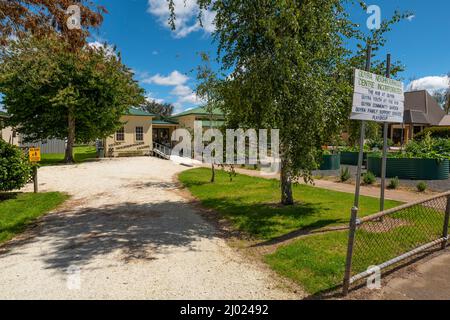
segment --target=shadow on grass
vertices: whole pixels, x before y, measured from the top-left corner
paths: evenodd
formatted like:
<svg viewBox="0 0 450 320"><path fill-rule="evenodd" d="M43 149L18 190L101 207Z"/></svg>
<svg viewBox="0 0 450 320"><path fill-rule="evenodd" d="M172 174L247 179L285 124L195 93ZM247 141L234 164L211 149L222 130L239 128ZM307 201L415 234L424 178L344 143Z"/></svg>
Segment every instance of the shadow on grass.
<svg viewBox="0 0 450 320"><path fill-rule="evenodd" d="M19 193L15 192L10 192L12 193L6 192L0 192L0 202L6 201L9 200L17 199Z"/></svg>
<svg viewBox="0 0 450 320"><path fill-rule="evenodd" d="M278 241L284 241L292 237L296 237L303 232L308 232L328 226L341 222L339 220L331 219L321 219L320 216L326 216L326 212L330 209L318 204L304 203L300 203L293 206L282 206L278 204L270 203L245 203L242 198L233 198L232 200L225 198L214 198L201 201L202 205L215 210L223 217L228 219L239 230L262 239L271 241L275 243Z"/></svg>

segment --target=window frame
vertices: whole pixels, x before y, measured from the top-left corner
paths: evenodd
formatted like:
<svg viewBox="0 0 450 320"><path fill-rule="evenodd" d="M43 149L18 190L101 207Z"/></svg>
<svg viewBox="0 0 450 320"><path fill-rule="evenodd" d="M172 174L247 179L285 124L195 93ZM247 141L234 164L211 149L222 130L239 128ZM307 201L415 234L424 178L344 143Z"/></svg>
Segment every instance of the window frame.
<svg viewBox="0 0 450 320"><path fill-rule="evenodd" d="M143 142L145 137L144 136L144 127L142 126L136 126L135 129L135 141L138 142ZM141 136L142 138L143 139L138 139L138 136ZM138 133L138 129L141 129L141 132Z"/></svg>
<svg viewBox="0 0 450 320"><path fill-rule="evenodd" d="M123 127L121 128L120 129L116 131L115 136L115 141L120 142L124 142L125 140L125 128ZM119 138L119 134L122 135L123 138L121 139Z"/></svg>

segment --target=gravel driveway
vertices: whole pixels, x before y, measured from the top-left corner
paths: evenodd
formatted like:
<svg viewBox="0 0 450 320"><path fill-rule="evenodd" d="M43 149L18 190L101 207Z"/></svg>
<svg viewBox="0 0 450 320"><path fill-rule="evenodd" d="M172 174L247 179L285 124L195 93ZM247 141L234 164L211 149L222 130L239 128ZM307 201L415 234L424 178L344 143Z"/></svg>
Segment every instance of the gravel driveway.
<svg viewBox="0 0 450 320"><path fill-rule="evenodd" d="M101 161L72 166L46 167L39 170L40 191L61 191L69 193L72 197L62 208L44 218L32 229L17 239L0 248L0 299L276 299L301 298L279 281L274 274L261 264L248 259L228 246L217 234L214 228L200 217L195 208L176 192L173 176L186 168L167 161L151 158L126 158Z"/></svg>

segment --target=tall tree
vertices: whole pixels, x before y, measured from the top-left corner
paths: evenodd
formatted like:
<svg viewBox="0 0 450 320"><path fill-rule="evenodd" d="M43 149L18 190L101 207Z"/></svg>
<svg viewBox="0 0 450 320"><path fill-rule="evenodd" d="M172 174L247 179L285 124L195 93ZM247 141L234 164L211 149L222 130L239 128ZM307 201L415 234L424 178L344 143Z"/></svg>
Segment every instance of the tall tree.
<svg viewBox="0 0 450 320"><path fill-rule="evenodd" d="M12 40L29 36L30 34L39 39L43 39L47 37L59 38L57 39L66 43L65 49L75 54L79 51L83 50L86 44L86 40L89 35L90 29L99 27L103 20L103 14L107 12L105 8L96 4L90 0L0 0L0 44L5 44ZM65 161L69 163L73 162L73 148L75 141L75 121L71 106L66 106L69 111L67 119L67 124L68 128L67 135L67 146L65 157Z"/></svg>
<svg viewBox="0 0 450 320"><path fill-rule="evenodd" d="M275 128L280 130L281 177L281 202L286 205L293 205L292 183L302 177L307 183L312 181L312 170L316 169L322 157L321 147L329 138L338 133L348 117L352 91L350 65L357 66L348 59L351 53L346 49L343 37L361 37L356 30L357 26L350 21L344 6L346 0L291 0L283 1L261 0L196 0L200 8L214 11L216 15L214 38L218 45L219 60L224 71L231 71L231 75L225 79L224 92L224 109L228 122L251 128ZM170 22L175 28L175 19L174 0L169 0L169 7L172 11Z"/></svg>
<svg viewBox="0 0 450 320"><path fill-rule="evenodd" d="M209 117L210 127L213 127L214 114L215 110L219 109L221 99L219 87L220 83L215 72L213 70L210 63L210 58L207 53L202 52L200 53L202 64L198 66L197 71L197 78L198 84L196 88L196 94L201 100L205 101L204 108ZM211 167L211 183L215 183L215 164L212 160Z"/></svg>
<svg viewBox="0 0 450 320"><path fill-rule="evenodd" d="M155 114L160 117L169 117L173 114L174 110L174 106L172 104L168 103L160 103L156 101L147 99L141 106L142 109L150 113Z"/></svg>
<svg viewBox="0 0 450 320"><path fill-rule="evenodd" d="M76 52L67 49L68 44L50 36L42 39L30 38L10 42L8 46L3 48L0 60L0 91L3 95L3 103L7 111L12 116L6 120L30 141L51 138L65 139L72 136L73 141L86 142L111 135L121 124L120 117L132 106L140 105L144 100L143 91L133 79L133 73L122 64L117 56L102 48L93 48L88 46ZM73 144L67 142L66 159L71 160Z"/></svg>

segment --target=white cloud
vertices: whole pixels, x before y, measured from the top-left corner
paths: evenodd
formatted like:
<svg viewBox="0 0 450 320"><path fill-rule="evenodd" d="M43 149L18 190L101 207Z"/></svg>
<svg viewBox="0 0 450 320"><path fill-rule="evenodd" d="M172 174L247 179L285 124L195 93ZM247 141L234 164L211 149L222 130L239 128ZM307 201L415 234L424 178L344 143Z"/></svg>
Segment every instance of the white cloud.
<svg viewBox="0 0 450 320"><path fill-rule="evenodd" d="M176 38L181 38L185 37L189 34L201 30L202 28L197 18L200 11L196 0L174 0L174 9L176 16L176 30L173 31ZM161 25L167 28L170 28L168 21L170 13L167 0L148 0L148 12L156 17ZM202 11L202 18L203 30L208 33L214 32L214 25L215 13L207 10Z"/></svg>
<svg viewBox="0 0 450 320"><path fill-rule="evenodd" d="M427 90L432 94L437 91L448 89L450 85L450 77L448 76L427 76L429 77L425 77L415 80L414 80L408 85L407 90L410 91L423 90Z"/></svg>
<svg viewBox="0 0 450 320"><path fill-rule="evenodd" d="M202 100L195 94L197 93L192 92L191 94L183 96L180 97L178 101L181 103L185 103L198 104L202 103Z"/></svg>
<svg viewBox="0 0 450 320"><path fill-rule="evenodd" d="M148 93L145 98L146 98L146 100L151 102L152 101L157 102L155 103L159 103L161 104L165 102L165 100L163 99L153 97L153 94L152 93Z"/></svg>
<svg viewBox="0 0 450 320"><path fill-rule="evenodd" d="M171 92L172 95L179 96L185 96L190 95L193 91L189 86L183 85L177 85Z"/></svg>
<svg viewBox="0 0 450 320"><path fill-rule="evenodd" d="M96 41L92 41L94 42L89 42L88 45L93 48L100 49L104 49L106 54L109 56L116 56L115 49L113 46L108 44L104 42Z"/></svg>
<svg viewBox="0 0 450 320"><path fill-rule="evenodd" d="M162 76L161 74L157 74L153 76L143 79L143 83L149 84L153 84L165 86L176 86L183 85L190 79L186 75L182 74L176 70L169 75L167 76Z"/></svg>

